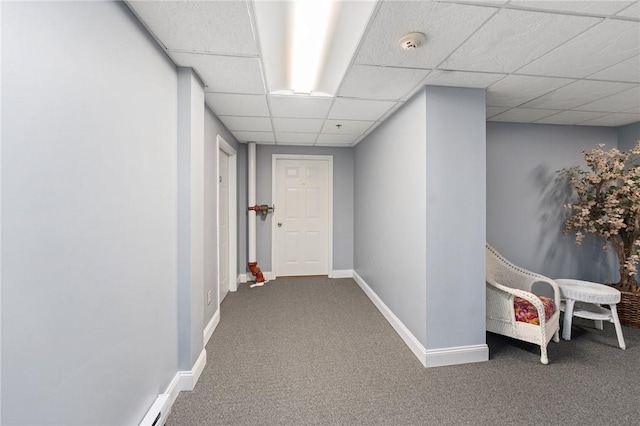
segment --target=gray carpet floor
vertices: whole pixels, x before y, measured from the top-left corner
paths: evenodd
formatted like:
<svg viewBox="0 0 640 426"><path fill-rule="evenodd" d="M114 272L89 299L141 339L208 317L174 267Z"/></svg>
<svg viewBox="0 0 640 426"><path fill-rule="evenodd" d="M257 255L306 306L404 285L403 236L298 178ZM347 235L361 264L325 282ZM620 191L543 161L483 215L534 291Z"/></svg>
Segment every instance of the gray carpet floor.
<svg viewBox="0 0 640 426"><path fill-rule="evenodd" d="M549 344L550 365L539 364L539 347L489 333L486 338L491 353L489 362L425 369L352 279L280 278L254 290L243 284L236 293L229 293L221 307L221 321L207 346L208 362L193 392L181 392L173 407L167 425L297 425L320 424L347 425L640 425L640 330L623 326L627 350L618 349L613 324L605 324L604 332L594 329L588 321L574 320L572 340Z"/></svg>

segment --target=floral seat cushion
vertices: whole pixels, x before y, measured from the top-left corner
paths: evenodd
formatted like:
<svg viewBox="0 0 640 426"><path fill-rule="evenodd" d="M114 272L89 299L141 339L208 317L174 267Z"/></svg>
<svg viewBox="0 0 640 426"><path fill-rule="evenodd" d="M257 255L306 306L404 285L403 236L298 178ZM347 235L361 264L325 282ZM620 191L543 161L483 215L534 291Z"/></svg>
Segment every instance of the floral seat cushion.
<svg viewBox="0 0 640 426"><path fill-rule="evenodd" d="M533 304L522 298L516 296L514 299L514 309L516 321L528 323L535 325L539 325L540 324L537 310ZM538 296L543 303L545 314L545 319L548 321L555 311L555 307L553 299L543 296Z"/></svg>

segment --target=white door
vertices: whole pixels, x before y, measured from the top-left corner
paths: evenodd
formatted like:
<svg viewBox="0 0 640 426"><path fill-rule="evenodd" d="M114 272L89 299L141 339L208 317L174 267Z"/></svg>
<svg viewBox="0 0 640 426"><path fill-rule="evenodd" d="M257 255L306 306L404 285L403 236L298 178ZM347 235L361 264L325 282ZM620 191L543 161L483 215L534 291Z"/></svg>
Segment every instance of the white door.
<svg viewBox="0 0 640 426"><path fill-rule="evenodd" d="M276 276L328 275L329 195L329 161L321 160L276 159L275 208L274 212L276 257L275 268Z"/></svg>
<svg viewBox="0 0 640 426"><path fill-rule="evenodd" d="M229 156L223 151L219 149L219 234L219 298L221 303L229 290Z"/></svg>

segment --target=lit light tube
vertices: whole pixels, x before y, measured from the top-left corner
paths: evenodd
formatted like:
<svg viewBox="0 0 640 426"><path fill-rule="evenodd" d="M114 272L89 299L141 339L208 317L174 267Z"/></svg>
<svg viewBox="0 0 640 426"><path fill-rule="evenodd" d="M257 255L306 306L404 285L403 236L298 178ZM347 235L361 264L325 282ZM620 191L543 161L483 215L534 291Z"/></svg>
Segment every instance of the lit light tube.
<svg viewBox="0 0 640 426"><path fill-rule="evenodd" d="M334 0L295 0L292 5L293 9L293 20L292 25L293 31L290 35L290 85L294 93L310 94L316 87L324 62L327 53L326 51L332 31L334 20Z"/></svg>

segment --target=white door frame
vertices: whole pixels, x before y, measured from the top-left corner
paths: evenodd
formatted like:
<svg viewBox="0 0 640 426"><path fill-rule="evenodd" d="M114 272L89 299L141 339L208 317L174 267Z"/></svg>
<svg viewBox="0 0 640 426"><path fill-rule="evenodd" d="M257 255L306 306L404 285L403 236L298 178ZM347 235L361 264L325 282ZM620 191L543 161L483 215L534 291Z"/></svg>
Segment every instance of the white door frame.
<svg viewBox="0 0 640 426"><path fill-rule="evenodd" d="M219 159L216 162L216 176L220 177L219 156L220 149L229 156L229 201L228 205L229 239L229 291L233 292L237 291L237 152L219 133L216 138L216 157ZM220 307L220 255L219 251L220 245L220 216L219 212L220 198L219 184L216 188L216 204L217 250L218 255L216 260L217 270L217 288L218 310Z"/></svg>
<svg viewBox="0 0 640 426"><path fill-rule="evenodd" d="M327 273L330 278L333 274L333 155L307 155L285 154L272 154L272 202L275 202L277 190L277 169L276 165L278 160L313 160L328 161L328 246ZM272 228L271 235L272 245L271 249L272 257L272 272L274 279L276 276L276 265L277 257L276 253L277 249L276 240L276 223L275 214L272 217ZM274 209L278 209L277 204Z"/></svg>

